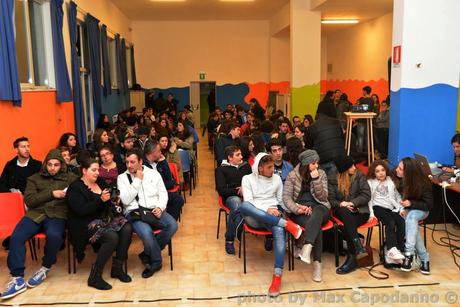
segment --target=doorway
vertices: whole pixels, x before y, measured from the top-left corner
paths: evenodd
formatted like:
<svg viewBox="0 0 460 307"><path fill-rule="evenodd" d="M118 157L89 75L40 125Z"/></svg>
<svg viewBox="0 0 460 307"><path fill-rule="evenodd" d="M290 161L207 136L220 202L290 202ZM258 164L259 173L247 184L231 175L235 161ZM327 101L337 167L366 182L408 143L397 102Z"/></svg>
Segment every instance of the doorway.
<svg viewBox="0 0 460 307"><path fill-rule="evenodd" d="M190 81L190 105L193 112L193 116L196 127L204 127L206 124L209 117L210 112L213 111L216 105L216 81Z"/></svg>

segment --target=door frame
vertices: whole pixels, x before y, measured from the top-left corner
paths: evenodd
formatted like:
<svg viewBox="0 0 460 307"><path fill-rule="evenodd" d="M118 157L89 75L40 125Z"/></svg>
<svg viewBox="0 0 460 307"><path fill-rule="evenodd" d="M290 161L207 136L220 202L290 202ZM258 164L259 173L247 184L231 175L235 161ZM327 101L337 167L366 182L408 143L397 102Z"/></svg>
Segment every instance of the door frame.
<svg viewBox="0 0 460 307"><path fill-rule="evenodd" d="M216 81L204 80L201 80L197 81L190 81L189 92L189 104L193 112L193 117L195 124L196 128L201 126L201 120L200 116L201 108L201 99L200 101L201 93L201 84L204 83L213 83L214 85L216 98L217 96L217 83ZM198 90L196 93L196 89Z"/></svg>

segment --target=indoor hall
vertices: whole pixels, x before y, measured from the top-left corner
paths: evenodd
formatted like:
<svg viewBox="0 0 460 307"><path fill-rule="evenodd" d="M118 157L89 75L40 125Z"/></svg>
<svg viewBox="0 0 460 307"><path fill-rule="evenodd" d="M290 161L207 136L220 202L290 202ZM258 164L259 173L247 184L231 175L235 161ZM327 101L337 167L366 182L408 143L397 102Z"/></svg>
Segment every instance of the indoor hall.
<svg viewBox="0 0 460 307"><path fill-rule="evenodd" d="M69 133L101 163L100 175L104 169L103 156L114 155L107 164L116 166L119 175L125 167L125 140L130 139L146 161L148 145L140 135L159 142L162 155L170 155L160 144L163 137L186 156L185 160L168 161L176 195L185 201L177 222L177 231L162 251L162 268L146 279L141 276L149 268L138 258L144 247L141 238L133 233L126 266L131 282L125 283L111 276L112 258L107 261L101 277L113 288L103 292L87 285L97 254L88 243L83 261L74 265L69 232L54 264L42 284L10 299L1 300L0 305L90 305L128 306L135 304L167 306L180 305L224 306L268 304L278 306L291 304L363 306L374 304L389 306L406 303L428 306L457 304L459 271L457 264L459 183L455 166L460 167L459 75L460 67L457 12L460 8L456 0L446 0L440 3L424 0L148 0L1 0L0 17L4 22L0 36L0 63L0 124L3 132L0 142L0 167L17 166L10 174L16 175L19 167L29 167L29 157L43 162L51 149L62 149L61 137ZM348 262L343 222L332 216L322 244L330 250L322 253L321 282L313 282L314 266L296 258L291 271L291 256L296 252L291 234L286 230L284 265L278 296L266 296L273 276L276 243L262 235L246 234L246 257L239 257L239 240L234 238L235 255L229 255L225 234L229 208L219 202L215 173L225 146L215 150L218 138L232 134L210 124L215 108L220 108L223 114L217 117L221 128L227 113L243 129L247 115L254 111L254 99L261 109L268 132L260 125L255 134L262 134L262 151L271 151L270 140L279 139L290 162L287 138L281 141L280 128L285 120L293 124L297 116L306 126L298 133L305 133L331 93L350 106L339 118L344 146L359 171L366 174L372 161L382 159L393 170L403 158L418 155L419 168L432 173L433 205L427 218L417 227L430 256L428 274L421 274L418 262L414 260L411 273L378 265L369 273L369 264L346 274L337 274L336 270ZM371 241L366 242L367 229L359 228L361 246L372 249L372 263L379 264L388 252L381 247L381 224L374 221ZM37 259L32 259L32 242L26 242L24 282L40 270L45 243L43 236L35 241ZM4 291L11 278L7 250L0 248L0 292ZM367 118L360 106L364 87L369 87L380 103ZM17 187L4 185L2 173L1 190L13 198L0 198L7 219ZM23 136L28 138L27 158L15 159L21 155L13 142ZM14 227L0 227L1 241L11 235ZM21 197L19 219L26 215L27 202ZM386 126L375 123L382 111L387 112ZM450 167L445 177L434 174L443 167ZM77 172L84 164L75 160L70 166ZM333 250L336 243L341 249L337 264ZM309 140L301 138L303 150L318 148L306 146ZM296 127L292 125L287 134L294 138ZM190 147L180 146L192 137ZM109 140L100 144L105 131ZM368 126L357 130L365 119ZM69 153L72 159L78 154L71 149ZM179 131L180 122L188 134ZM104 153L107 144L113 152ZM170 164L176 164L177 175Z"/></svg>

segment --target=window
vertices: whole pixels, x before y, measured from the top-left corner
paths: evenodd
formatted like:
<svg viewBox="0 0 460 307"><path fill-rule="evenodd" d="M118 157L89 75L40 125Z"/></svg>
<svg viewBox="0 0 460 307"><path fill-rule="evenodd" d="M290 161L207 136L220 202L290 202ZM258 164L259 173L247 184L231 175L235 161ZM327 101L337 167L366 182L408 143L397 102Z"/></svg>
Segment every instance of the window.
<svg viewBox="0 0 460 307"><path fill-rule="evenodd" d="M21 85L26 87L33 86L40 86L55 87L54 72L54 63L52 47L52 34L50 20L51 19L49 2L38 0L15 0L15 29L16 49L19 77Z"/></svg>
<svg viewBox="0 0 460 307"><path fill-rule="evenodd" d="M109 59L110 71L112 87L114 89L118 88L118 77L117 70L118 72L117 63L116 50L115 39L108 37L108 45Z"/></svg>
<svg viewBox="0 0 460 307"><path fill-rule="evenodd" d="M131 55L131 48L128 46L126 49L126 64L127 74L128 88L131 88L133 84L132 85L132 80Z"/></svg>

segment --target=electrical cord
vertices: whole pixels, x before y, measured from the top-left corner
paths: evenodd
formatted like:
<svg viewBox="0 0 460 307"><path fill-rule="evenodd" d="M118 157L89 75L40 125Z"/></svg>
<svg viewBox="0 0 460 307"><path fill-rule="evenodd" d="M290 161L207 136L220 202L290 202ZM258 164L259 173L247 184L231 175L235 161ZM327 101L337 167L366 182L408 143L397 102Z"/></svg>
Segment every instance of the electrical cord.
<svg viewBox="0 0 460 307"><path fill-rule="evenodd" d="M443 210L444 228L447 235L448 245L450 251L453 258L455 264L460 271L460 265L457 261L457 257L458 255L455 251L459 249L459 247L453 245L451 240L449 231L448 230L447 231L445 206L443 206ZM452 209L448 202L447 197L446 188L448 187L445 185L443 185L443 194L442 192L443 200L443 204L444 202L455 217L460 224L460 221L458 217Z"/></svg>
<svg viewBox="0 0 460 307"><path fill-rule="evenodd" d="M101 301L70 302L61 302L39 303L13 303L9 304L5 303L0 303L0 306L10 307L19 306L44 306L67 305L87 305L91 304L96 305L123 304L133 303L131 304L147 303L169 302L198 301L217 301L232 300L242 298L246 298L267 297L267 294L249 294L247 295L236 295L225 297L201 297L195 298L191 297L183 298L174 298L154 299L150 300L146 299L140 300L123 300ZM352 287L330 288L316 289L300 290L281 292L280 295L288 295L304 293L310 293L340 291L348 291L358 289L362 290L369 289L390 289L396 287L404 288L410 287L433 286L439 286L440 282L435 282L433 283L408 284L394 285L364 286Z"/></svg>

